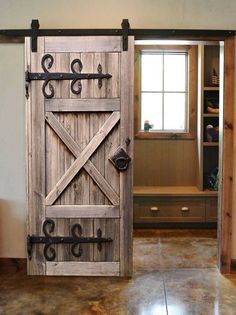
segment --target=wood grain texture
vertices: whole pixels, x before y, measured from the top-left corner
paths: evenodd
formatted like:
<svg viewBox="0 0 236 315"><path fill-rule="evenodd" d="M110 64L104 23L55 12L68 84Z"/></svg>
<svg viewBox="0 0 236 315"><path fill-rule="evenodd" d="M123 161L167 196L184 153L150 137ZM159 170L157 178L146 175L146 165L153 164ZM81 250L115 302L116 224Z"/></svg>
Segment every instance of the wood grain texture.
<svg viewBox="0 0 236 315"><path fill-rule="evenodd" d="M225 39L224 58L224 77L221 72L220 82L224 88L224 94L223 105L221 99L220 114L220 137L219 142L221 143L219 156L220 156L219 162L221 178L219 185L220 196L219 201L219 223L218 236L220 241L219 244L219 254L218 259L219 267L222 273L230 273L231 255L231 245L232 223L233 180L234 143L234 129L235 119L234 117L235 113L234 109L235 103L235 64L236 60L235 49L235 37Z"/></svg>
<svg viewBox="0 0 236 315"><path fill-rule="evenodd" d="M134 186L133 189L133 195L138 197L139 196L147 197L150 196L164 196L168 197L179 196L193 196L191 197L198 196L217 196L218 192L216 191L208 190L202 191L204 190L199 190L197 186Z"/></svg>
<svg viewBox="0 0 236 315"><path fill-rule="evenodd" d="M202 126L203 126L204 101L204 47L201 45L199 45L198 50L198 101L197 122L197 126L198 124L197 133L197 168L198 172L197 173L197 185L200 190L204 189L203 188L203 144L202 146L203 140L203 136L204 134Z"/></svg>
<svg viewBox="0 0 236 315"><path fill-rule="evenodd" d="M131 276L132 274L133 261L132 248L133 224L133 206L132 193L131 195L133 184L133 106L134 68L134 38L129 36L129 42L128 51L123 51L121 54L121 78L120 82L121 86L121 110L120 133L120 145L124 147L131 159L128 170L120 174L120 213L121 217L120 224L120 276ZM127 138L131 140L128 146L125 142Z"/></svg>
<svg viewBox="0 0 236 315"><path fill-rule="evenodd" d="M32 140L31 131L32 127L31 106L31 90L30 86L28 86L29 90L29 94L28 98L25 98L25 119L26 125L25 123L26 151L26 182L27 204L27 233L31 233L31 217L30 213L29 213L32 206L32 166L31 162L32 154ZM25 71L30 70L31 61L30 46L30 38L25 38ZM27 269L29 275L31 269L32 271L33 265L29 259L27 259Z"/></svg>
<svg viewBox="0 0 236 315"><path fill-rule="evenodd" d="M197 186L197 146L195 140L134 140L134 186Z"/></svg>
<svg viewBox="0 0 236 315"><path fill-rule="evenodd" d="M47 196L46 199L46 205L52 205L54 201L55 201L70 182L83 166L105 138L112 129L120 119L120 114L117 112L113 112L109 118L104 124L97 134L94 137L87 146L81 153L81 155L77 158L73 164L62 177L56 185Z"/></svg>
<svg viewBox="0 0 236 315"><path fill-rule="evenodd" d="M67 150L62 142L57 138L58 146L58 153L57 157L58 171L59 178L62 176L75 160L74 156ZM56 72L70 72L70 56L67 52L66 54L59 53L55 54L56 68ZM69 236L71 234L70 227L70 220L59 217L55 220L56 222L56 231L57 235ZM72 138L74 135L74 117L72 113L67 113L64 115L58 113L58 118L61 123L67 128L67 132ZM70 85L68 81L60 81L56 83L56 89L55 96L59 98L68 98L70 94ZM70 244L57 244L57 261L66 261L70 260ZM74 190L66 190L58 199L58 204L65 204L73 202L74 198ZM54 160L50 166L51 168L53 164L56 164ZM55 159L55 156L51 157Z"/></svg>
<svg viewBox="0 0 236 315"><path fill-rule="evenodd" d="M97 150L94 152L90 159L93 164L98 171L104 179L105 167L104 143L101 143ZM91 179L90 180L89 184L90 198L90 204L94 204L98 205L101 204L105 204L105 197L101 190L99 185ZM105 121L105 117L103 113L99 114L95 113L91 113L90 116L90 123L89 127L90 139L91 141L100 128L101 128Z"/></svg>
<svg viewBox="0 0 236 315"><path fill-rule="evenodd" d="M218 198L206 198L206 221L209 222L217 222L218 214Z"/></svg>
<svg viewBox="0 0 236 315"><path fill-rule="evenodd" d="M12 274L20 272L26 274L27 270L27 260L24 258L0 258L0 274Z"/></svg>
<svg viewBox="0 0 236 315"><path fill-rule="evenodd" d="M107 261L105 262L111 261L115 262L114 261L118 262L120 260L119 253L120 248L119 243L119 238L120 232L119 234L120 224L119 219L103 218L99 218L101 219L95 219L94 222L94 233L96 237L97 229L101 229L102 233L102 237L108 238L112 238L112 242L102 244L102 247L99 251L96 245L94 247L94 261Z"/></svg>
<svg viewBox="0 0 236 315"><path fill-rule="evenodd" d="M107 99L104 98L100 99L70 99L65 98L61 99L55 99L45 100L45 111L54 112L99 112L99 111L103 112L118 111L120 110L120 100L119 98Z"/></svg>
<svg viewBox="0 0 236 315"><path fill-rule="evenodd" d="M76 262L47 262L46 265L46 274L48 275L61 276L119 276L119 262L80 262L79 265L79 269L78 267L78 263Z"/></svg>
<svg viewBox="0 0 236 315"><path fill-rule="evenodd" d="M56 118L52 113L46 113L45 117L47 122L67 147L75 157L79 157L79 156L82 151L82 149L77 142L76 142L59 122ZM88 174L91 176L95 183L96 183L111 202L113 204L118 204L119 202L119 198L117 194L108 182L104 177L98 170L94 164L89 160L85 163L84 167Z"/></svg>
<svg viewBox="0 0 236 315"><path fill-rule="evenodd" d="M118 172L109 159L116 152L119 147L123 147L133 160L133 130L132 121L133 111L132 107L133 79L133 39L130 39L130 48L128 52L122 52L122 57L117 48L116 43L121 49L121 38L94 38L92 43L91 37L83 39L69 38L66 45L58 38L45 39L47 48L54 58L54 62L50 71L61 72L71 71L70 67L72 60L77 58L81 60L83 67L81 71L85 73L98 72L98 65L102 65L102 73L112 73L112 79L102 81L102 86L98 87L98 80L81 80L82 89L80 94L71 93L70 81L52 82L56 95L51 99L44 99L41 89L42 82L32 82L42 97L37 99L34 111L39 113L37 106L41 109L40 116L36 118L36 114L30 112L30 124L34 124L39 120L43 122L35 125L43 135L45 140L36 142L40 147L39 154L35 159L42 158L38 170L47 176L37 178L44 189L44 193L39 196L43 199L40 206L43 213L41 222L36 217L34 224L39 227L35 234L42 235L41 227L44 218L53 218L56 225L52 235L70 236L72 227L76 224L81 225L81 236L88 237L96 237L100 228L104 237L111 237L113 241L103 245L100 252L95 244L81 244L81 255L75 257L71 251L72 245L58 244L53 246L56 250L56 258L54 263L46 262L43 270L39 272L43 250L42 246L38 246L35 255L40 252L40 259L34 262L34 270L32 274L61 275L116 275L126 276L132 274L132 161L126 174ZM27 147L30 155L33 147L30 143ZM37 58L40 62L44 52ZM36 165L31 163L31 172ZM130 145L126 139L131 139ZM40 150L45 150L43 156Z"/></svg>
<svg viewBox="0 0 236 315"><path fill-rule="evenodd" d="M27 103L27 117L28 128L27 126L28 150L27 160L28 168L28 188L29 186L28 195L28 234L33 235L31 234L40 235L41 233L41 227L45 217L45 135L44 112L44 98L41 89L42 83L34 81L35 82L31 82L30 93L30 97ZM26 60L26 67L33 72L41 72L41 59L44 52L44 38L38 38L38 52L33 54L30 50L29 39L26 40L26 55L28 56ZM43 245L38 245L34 248L32 260L28 262L28 274L32 275L37 274L41 275L45 274L45 269L44 258L42 252Z"/></svg>
<svg viewBox="0 0 236 315"><path fill-rule="evenodd" d="M47 217L58 218L56 217L61 218L61 217L66 218L119 218L119 206L103 205L75 205L71 204L73 205L60 205L46 206L46 215Z"/></svg>
<svg viewBox="0 0 236 315"><path fill-rule="evenodd" d="M120 52L122 46L121 37L115 36L99 36L99 40L95 37L92 36L88 37L66 37L62 36L60 37L49 37L45 38L45 52L65 52L74 53L79 52L86 53L103 52L101 53L108 52Z"/></svg>

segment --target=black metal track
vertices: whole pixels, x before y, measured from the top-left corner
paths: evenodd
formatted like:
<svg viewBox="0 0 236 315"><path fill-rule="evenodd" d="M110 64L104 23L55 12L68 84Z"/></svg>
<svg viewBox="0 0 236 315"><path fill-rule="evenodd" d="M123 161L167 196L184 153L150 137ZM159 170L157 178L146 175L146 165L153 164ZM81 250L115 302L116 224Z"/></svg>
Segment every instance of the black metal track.
<svg viewBox="0 0 236 315"><path fill-rule="evenodd" d="M221 38L228 37L236 35L236 30L216 30L184 29L128 29L128 36L133 36L137 39L158 38L175 38L179 37L198 38L204 37ZM37 29L37 36L123 36L123 30L121 29ZM0 36L9 37L32 37L32 29L9 29L7 30L0 30Z"/></svg>
<svg viewBox="0 0 236 315"><path fill-rule="evenodd" d="M39 20L32 20L31 25L31 29L25 29L15 30L17 29L0 30L0 42L2 37L2 42L6 42L6 38L12 38L13 43L17 38L18 42L20 38L22 40L26 37L31 37L31 48L32 52L37 52L37 38L41 36L122 36L123 40L123 50L126 51L128 50L128 36L133 36L137 39L186 39L190 40L192 39L223 40L227 37L234 36L236 33L236 31L232 30L200 30L194 29L190 30L182 29L130 29L130 25L128 19L123 19L121 25L122 29L40 29Z"/></svg>

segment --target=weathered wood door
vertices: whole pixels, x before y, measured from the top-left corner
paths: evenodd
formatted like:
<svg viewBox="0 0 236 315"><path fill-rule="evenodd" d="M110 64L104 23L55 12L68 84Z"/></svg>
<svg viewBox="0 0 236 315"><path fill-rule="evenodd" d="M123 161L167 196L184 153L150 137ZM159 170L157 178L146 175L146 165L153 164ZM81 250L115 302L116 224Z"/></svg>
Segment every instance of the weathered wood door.
<svg viewBox="0 0 236 315"><path fill-rule="evenodd" d="M28 275L93 275L128 276L132 274L132 173L133 151L133 38L129 38L129 51L122 51L122 37L38 37L38 51L33 53L30 49L30 39L26 37L26 68L28 84L26 102L28 190ZM110 74L106 78L64 79L66 73ZM57 72L61 79L49 81L42 76ZM32 73L36 73L34 79Z"/></svg>

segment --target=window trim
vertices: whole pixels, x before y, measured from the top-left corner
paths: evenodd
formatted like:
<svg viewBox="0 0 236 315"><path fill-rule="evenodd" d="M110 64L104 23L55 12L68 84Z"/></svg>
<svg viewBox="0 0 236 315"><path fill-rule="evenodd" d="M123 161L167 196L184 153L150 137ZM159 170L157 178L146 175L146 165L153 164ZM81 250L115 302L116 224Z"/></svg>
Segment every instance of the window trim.
<svg viewBox="0 0 236 315"><path fill-rule="evenodd" d="M196 139L196 127L197 123L196 119L197 109L197 46L187 45L137 45L135 48L135 63L134 98L134 131L135 139L168 139L172 140L177 139ZM162 50L170 52L188 52L188 62L189 66L188 75L188 95L187 128L188 132L174 132L152 131L146 132L141 130L141 51L151 51Z"/></svg>

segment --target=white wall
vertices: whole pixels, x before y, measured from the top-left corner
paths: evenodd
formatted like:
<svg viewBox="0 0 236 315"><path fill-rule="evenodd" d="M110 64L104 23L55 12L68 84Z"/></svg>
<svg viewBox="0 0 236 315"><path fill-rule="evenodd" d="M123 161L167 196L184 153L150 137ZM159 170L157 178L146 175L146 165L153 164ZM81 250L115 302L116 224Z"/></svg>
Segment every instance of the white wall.
<svg viewBox="0 0 236 315"><path fill-rule="evenodd" d="M193 28L204 29L236 29L236 0L230 0L134 0L66 0L0 0L0 29L15 28L29 28L32 19L39 19L41 28L119 28L122 18L128 18L132 28L180 28L189 29ZM0 257L26 257L25 244L26 197L25 188L25 152L24 129L24 61L22 44L0 44ZM236 240L235 242L232 256L236 258Z"/></svg>
<svg viewBox="0 0 236 315"><path fill-rule="evenodd" d="M25 228L26 210L25 201L26 197L25 178L25 168L24 113L24 88L23 79L24 75L23 56L23 44L8 44L0 45L0 257L23 257L25 244Z"/></svg>

